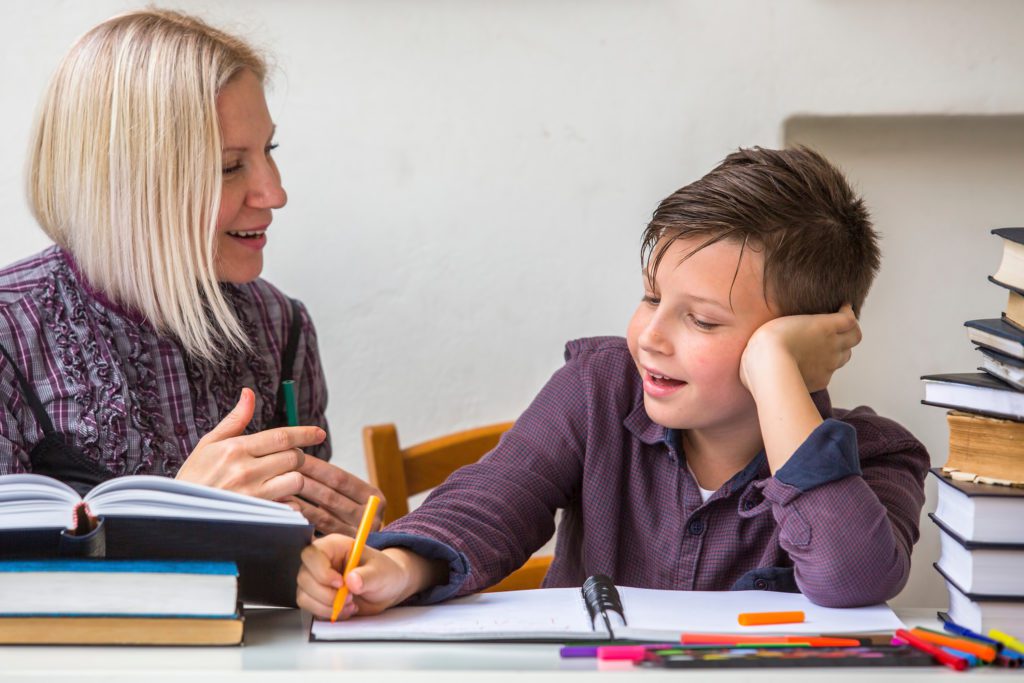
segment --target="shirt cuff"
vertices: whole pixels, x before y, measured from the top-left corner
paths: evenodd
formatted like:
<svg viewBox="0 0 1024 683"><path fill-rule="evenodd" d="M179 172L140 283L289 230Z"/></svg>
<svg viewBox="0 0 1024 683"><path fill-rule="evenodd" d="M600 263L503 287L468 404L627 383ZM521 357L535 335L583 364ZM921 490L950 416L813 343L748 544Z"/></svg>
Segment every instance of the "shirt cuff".
<svg viewBox="0 0 1024 683"><path fill-rule="evenodd" d="M382 531L369 534L366 544L378 550L394 547L405 548L428 560L443 560L449 564L449 576L448 583L430 587L410 597L402 604L409 605L423 605L437 603L452 597L456 594L468 577L470 571L468 558L461 552L444 543L428 537L407 533Z"/></svg>
<svg viewBox="0 0 1024 683"><path fill-rule="evenodd" d="M831 418L826 420L813 431L788 460L774 475L776 480L805 492L827 483L845 478L852 475L862 475L855 428L851 425Z"/></svg>

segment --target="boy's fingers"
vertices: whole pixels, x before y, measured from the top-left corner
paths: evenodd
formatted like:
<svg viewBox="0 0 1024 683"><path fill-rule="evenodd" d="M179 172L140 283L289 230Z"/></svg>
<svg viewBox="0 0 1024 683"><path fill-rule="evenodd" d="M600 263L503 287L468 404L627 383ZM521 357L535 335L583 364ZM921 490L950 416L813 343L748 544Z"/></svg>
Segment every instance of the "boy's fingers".
<svg viewBox="0 0 1024 683"><path fill-rule="evenodd" d="M299 607L308 611L315 616L324 619L331 617L332 605L323 603L315 599L303 590L302 586L298 586L296 593L296 601Z"/></svg>
<svg viewBox="0 0 1024 683"><path fill-rule="evenodd" d="M316 580L310 572L300 571L297 578L297 584L307 595L318 603L325 605L332 606L335 596L337 592L337 588L322 583Z"/></svg>
<svg viewBox="0 0 1024 683"><path fill-rule="evenodd" d="M306 547L302 552L303 566L313 573L314 578L324 584L340 586L341 575L338 569L343 566L354 539L337 534L332 534L318 539L311 545Z"/></svg>

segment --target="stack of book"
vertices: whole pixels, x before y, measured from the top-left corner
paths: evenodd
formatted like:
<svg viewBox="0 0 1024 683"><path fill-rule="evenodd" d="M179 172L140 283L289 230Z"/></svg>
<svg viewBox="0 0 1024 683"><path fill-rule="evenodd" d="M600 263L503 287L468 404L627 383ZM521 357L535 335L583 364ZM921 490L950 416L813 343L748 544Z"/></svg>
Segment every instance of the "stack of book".
<svg viewBox="0 0 1024 683"><path fill-rule="evenodd" d="M925 403L952 409L946 414L949 428L949 456L944 466L931 472L939 478L937 509L930 517L940 530L941 553L936 568L946 581L950 599L950 619L976 632L993 629L1019 632L1024 621L1024 527L1017 521L1024 516L1024 228L1002 228L991 231L1003 239L1003 257L997 272L988 279L1009 292L1006 308L1001 317L965 321L969 338L981 354L978 373L924 375Z"/></svg>
<svg viewBox="0 0 1024 683"><path fill-rule="evenodd" d="M233 562L215 562L79 559L0 561L0 644L218 645L236 645L241 643L243 630L238 601L238 570Z"/></svg>
<svg viewBox="0 0 1024 683"><path fill-rule="evenodd" d="M240 644L243 624L237 602L294 606L300 553L312 540L313 528L300 513L283 504L162 477L143 475L116 478L96 486L84 498L61 481L34 474L0 475L0 643L155 644Z"/></svg>

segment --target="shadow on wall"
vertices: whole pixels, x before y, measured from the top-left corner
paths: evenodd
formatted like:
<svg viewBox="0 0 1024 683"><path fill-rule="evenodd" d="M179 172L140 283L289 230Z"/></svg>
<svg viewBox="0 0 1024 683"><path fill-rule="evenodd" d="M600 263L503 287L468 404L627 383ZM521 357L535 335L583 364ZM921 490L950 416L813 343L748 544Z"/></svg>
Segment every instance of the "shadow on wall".
<svg viewBox="0 0 1024 683"><path fill-rule="evenodd" d="M922 405L920 375L941 372L970 372L978 366L978 355L967 339L963 321L974 318L997 317L1006 304L1005 291L987 282L986 277L995 271L1001 255L1001 240L989 234L991 228L1024 225L1024 116L921 116L793 117L784 124L786 146L801 144L817 149L841 167L866 201L882 236L883 266L864 307L861 322L865 337L849 365L836 375L830 388L835 406L867 405L908 427L926 446L936 467L946 461L948 436L944 410ZM910 582L893 604L897 606L939 606L948 603L944 584L931 565L938 557L938 531L922 514L921 539L915 548ZM925 513L935 509L935 482L928 482Z"/></svg>

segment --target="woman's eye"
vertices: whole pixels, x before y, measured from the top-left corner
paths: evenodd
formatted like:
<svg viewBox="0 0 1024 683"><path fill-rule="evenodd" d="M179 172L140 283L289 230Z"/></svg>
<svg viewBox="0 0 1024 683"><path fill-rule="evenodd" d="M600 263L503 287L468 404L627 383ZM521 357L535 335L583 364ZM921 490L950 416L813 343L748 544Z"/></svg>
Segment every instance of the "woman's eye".
<svg viewBox="0 0 1024 683"><path fill-rule="evenodd" d="M274 143L265 147L265 154L270 155L271 152L279 147L279 143Z"/></svg>
<svg viewBox="0 0 1024 683"><path fill-rule="evenodd" d="M229 166L221 168L224 175L229 175L238 171L242 168L242 164L239 162Z"/></svg>

